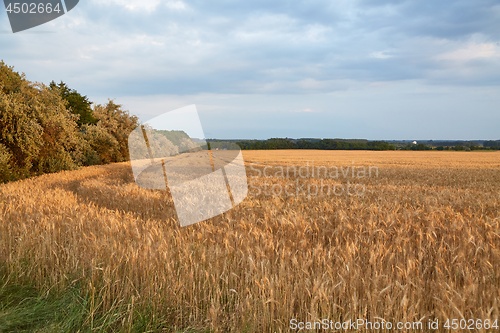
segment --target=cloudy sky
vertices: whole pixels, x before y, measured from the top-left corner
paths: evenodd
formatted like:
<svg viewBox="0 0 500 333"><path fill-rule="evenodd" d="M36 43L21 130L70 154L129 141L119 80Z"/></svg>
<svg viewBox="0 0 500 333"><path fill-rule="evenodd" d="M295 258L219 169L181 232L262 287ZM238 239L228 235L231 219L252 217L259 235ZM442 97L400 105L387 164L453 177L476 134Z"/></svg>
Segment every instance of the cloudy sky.
<svg viewBox="0 0 500 333"><path fill-rule="evenodd" d="M496 0L398 0L254 0L250 1L220 0L205 1L199 0L81 0L77 7L61 18L24 32L12 33L4 7L0 11L0 58L32 80L47 83L52 80L65 82L94 101L102 103L111 98L145 121L154 116L186 105L197 104L207 138L326 137L341 138L395 139L500 139L500 2Z"/></svg>

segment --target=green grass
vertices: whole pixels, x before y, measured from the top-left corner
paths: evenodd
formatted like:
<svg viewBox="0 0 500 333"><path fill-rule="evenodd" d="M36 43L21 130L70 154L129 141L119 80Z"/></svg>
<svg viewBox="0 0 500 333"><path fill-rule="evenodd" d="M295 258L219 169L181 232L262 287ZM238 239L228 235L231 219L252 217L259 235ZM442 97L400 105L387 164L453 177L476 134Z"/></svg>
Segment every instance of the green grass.
<svg viewBox="0 0 500 333"><path fill-rule="evenodd" d="M76 332L187 332L191 333L200 332L188 329L179 331L169 327L163 322L152 315L152 311L135 311L131 313L129 304L115 305L111 311L103 312L99 310L98 297L82 296L78 287L70 287L61 292L49 292L43 293L27 284L14 283L4 276L0 276L0 333L7 332L35 332L39 333Z"/></svg>
<svg viewBox="0 0 500 333"><path fill-rule="evenodd" d="M41 294L35 289L27 285L14 284L3 280L0 289L0 332L62 332L77 331L83 326L85 314L83 301L76 292L68 291L61 295Z"/></svg>

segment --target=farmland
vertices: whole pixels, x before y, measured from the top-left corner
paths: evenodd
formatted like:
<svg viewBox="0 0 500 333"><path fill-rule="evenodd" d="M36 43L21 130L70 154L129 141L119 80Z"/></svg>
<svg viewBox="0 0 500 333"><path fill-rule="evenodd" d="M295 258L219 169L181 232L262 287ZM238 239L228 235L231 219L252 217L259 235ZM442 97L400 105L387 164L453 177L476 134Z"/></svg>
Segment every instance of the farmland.
<svg viewBox="0 0 500 333"><path fill-rule="evenodd" d="M207 221L185 228L178 225L172 199L167 192L140 189L134 182L129 162L90 167L0 185L0 274L5 285L32 286L39 297L59 298L71 291L78 301L79 317L70 325L62 319L53 319L49 331L81 330L86 331L254 332L287 332L293 329L291 322L313 322L325 319L340 323L359 319L390 322L420 322L426 325L429 320L440 320L439 332L447 331L442 324L448 319L500 320L500 152L308 151L278 150L274 151L244 151L249 187L249 196L234 209ZM0 304L0 331L21 328L6 322L13 314L10 305ZM416 326L407 332L422 332ZM361 327L359 331L376 331ZM494 331L482 328L478 332Z"/></svg>

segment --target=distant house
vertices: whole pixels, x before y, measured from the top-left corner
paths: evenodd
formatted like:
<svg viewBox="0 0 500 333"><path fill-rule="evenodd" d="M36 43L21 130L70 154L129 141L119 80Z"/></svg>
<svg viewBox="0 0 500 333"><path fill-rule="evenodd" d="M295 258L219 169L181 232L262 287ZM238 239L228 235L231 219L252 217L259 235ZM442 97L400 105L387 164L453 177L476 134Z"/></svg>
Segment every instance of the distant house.
<svg viewBox="0 0 500 333"><path fill-rule="evenodd" d="M417 141L413 141L412 143L413 145L417 145L418 144Z"/></svg>

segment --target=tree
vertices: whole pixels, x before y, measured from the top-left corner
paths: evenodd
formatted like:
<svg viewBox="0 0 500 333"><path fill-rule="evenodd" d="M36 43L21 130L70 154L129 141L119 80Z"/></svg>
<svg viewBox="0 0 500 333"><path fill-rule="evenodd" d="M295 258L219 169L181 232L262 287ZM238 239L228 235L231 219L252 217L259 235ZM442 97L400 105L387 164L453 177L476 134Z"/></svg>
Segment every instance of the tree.
<svg viewBox="0 0 500 333"><path fill-rule="evenodd" d="M125 161L129 159L128 148L128 136L138 123L138 119L122 109L120 105L110 101L105 105L97 105L92 109L92 104L87 97L70 88L63 82L56 84L52 81L49 86L28 81L23 74L16 73L13 68L0 61L0 182L23 178L44 173L77 168L78 166Z"/></svg>
<svg viewBox="0 0 500 333"><path fill-rule="evenodd" d="M77 123L80 128L84 125L96 124L98 120L94 117L92 108L91 107L92 103L88 100L87 96L82 95L75 90L70 88L62 81L57 85L53 80L49 86L53 90L59 93L62 98L66 101L68 110L78 116Z"/></svg>
<svg viewBox="0 0 500 333"><path fill-rule="evenodd" d="M128 137L133 130L138 126L138 118L130 115L127 111L122 110L121 105L116 104L111 100L105 105L96 105L93 110L93 114L97 120L97 125L84 125L82 129L84 134L84 138L88 143L93 151L87 152L87 156L92 159L87 161L90 164L96 164L116 162L121 162L129 159L128 142Z"/></svg>
<svg viewBox="0 0 500 333"><path fill-rule="evenodd" d="M14 174L12 164L12 155L10 151L4 145L0 144L0 183L6 182L14 179Z"/></svg>
<svg viewBox="0 0 500 333"><path fill-rule="evenodd" d="M24 75L14 72L13 68L0 61L0 143L3 147L3 155L10 157L8 162L11 172L11 178L22 178L37 174L75 168L73 153L77 153L79 136L74 116L66 109L64 100L54 91L45 85L31 82L25 79Z"/></svg>
<svg viewBox="0 0 500 333"><path fill-rule="evenodd" d="M24 79L24 75L18 73L13 70L13 67L8 66L2 61L0 61L0 85L1 83L0 91L4 94L16 93L20 91L21 86Z"/></svg>

